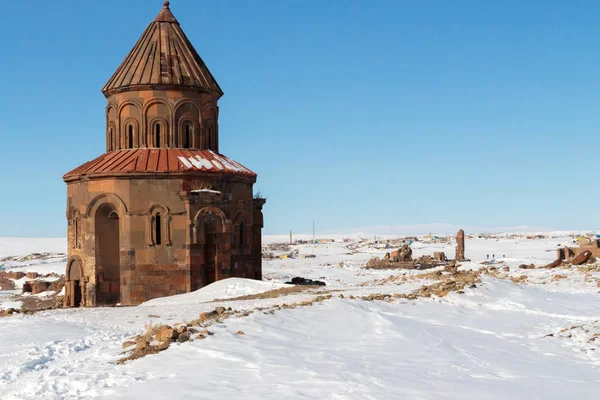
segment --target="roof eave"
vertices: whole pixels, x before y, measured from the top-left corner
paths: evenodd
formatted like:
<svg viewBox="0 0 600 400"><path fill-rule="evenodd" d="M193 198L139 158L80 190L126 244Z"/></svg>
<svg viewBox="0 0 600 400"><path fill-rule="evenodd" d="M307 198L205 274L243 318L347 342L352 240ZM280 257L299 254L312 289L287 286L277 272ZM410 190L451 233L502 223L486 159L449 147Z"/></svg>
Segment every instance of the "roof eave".
<svg viewBox="0 0 600 400"><path fill-rule="evenodd" d="M102 92L106 98L108 98L116 94L127 92L151 90L167 90L190 91L201 93L211 93L216 94L219 99L224 95L223 91L219 87L218 90L194 85L161 84L144 84L142 85L131 85L108 89L105 86L102 90Z"/></svg>
<svg viewBox="0 0 600 400"><path fill-rule="evenodd" d="M89 180L109 178L134 179L139 179L143 178L150 179L162 179L183 178L191 176L199 177L200 176L208 177L223 176L233 177L251 181L251 183L255 183L257 178L257 174L253 173L225 172L197 171L179 171L175 172L111 172L93 173L89 174L85 173L79 174L67 174L63 176L63 180L65 183L69 183L82 180Z"/></svg>

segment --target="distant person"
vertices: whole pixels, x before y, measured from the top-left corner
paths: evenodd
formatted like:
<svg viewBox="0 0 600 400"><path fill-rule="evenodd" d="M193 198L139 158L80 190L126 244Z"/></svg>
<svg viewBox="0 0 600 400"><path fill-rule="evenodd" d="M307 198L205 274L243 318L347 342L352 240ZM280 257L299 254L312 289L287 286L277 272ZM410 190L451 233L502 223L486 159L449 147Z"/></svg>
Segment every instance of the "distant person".
<svg viewBox="0 0 600 400"><path fill-rule="evenodd" d="M495 258L495 254L494 255L493 253L492 258Z"/></svg>
<svg viewBox="0 0 600 400"><path fill-rule="evenodd" d="M489 259L489 254L487 254L487 259Z"/></svg>
<svg viewBox="0 0 600 400"><path fill-rule="evenodd" d="M503 258L506 258L504 254L503 253Z"/></svg>

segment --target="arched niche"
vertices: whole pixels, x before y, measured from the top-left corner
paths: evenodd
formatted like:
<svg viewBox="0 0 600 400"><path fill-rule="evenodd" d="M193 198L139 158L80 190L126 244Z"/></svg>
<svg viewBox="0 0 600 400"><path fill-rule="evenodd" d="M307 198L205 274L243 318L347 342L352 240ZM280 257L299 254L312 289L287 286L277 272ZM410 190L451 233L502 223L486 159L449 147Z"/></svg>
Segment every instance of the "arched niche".
<svg viewBox="0 0 600 400"><path fill-rule="evenodd" d="M86 217L93 217L95 214L98 207L105 203L111 203L116 207L118 212L121 217L125 216L128 212L127 207L124 201L117 195L113 193L102 193L90 201L86 209Z"/></svg>
<svg viewBox="0 0 600 400"><path fill-rule="evenodd" d="M107 136L107 151L113 151L117 149L117 144L116 146L117 138L117 130L115 122L112 121L108 123Z"/></svg>
<svg viewBox="0 0 600 400"><path fill-rule="evenodd" d="M139 105L132 101L126 101L120 105L119 110L118 142L118 149L128 148L128 130L130 125L134 124L134 131L136 126L139 129L142 113Z"/></svg>
<svg viewBox="0 0 600 400"><path fill-rule="evenodd" d="M200 210L196 215L194 219L194 232L193 236L194 244L199 245L202 249L202 262L200 268L205 286L220 279L220 272L224 263L229 263L229 252L223 250L229 243L229 238L230 224L222 210L213 206L209 206Z"/></svg>
<svg viewBox="0 0 600 400"><path fill-rule="evenodd" d="M118 207L114 204L110 202L104 202L95 209L94 217L94 234L95 242L94 253L95 257L96 289L96 303L102 305L114 305L120 303L120 289L121 273L120 250L120 218Z"/></svg>
<svg viewBox="0 0 600 400"><path fill-rule="evenodd" d="M157 117L150 121L149 127L149 131L147 139L147 143L149 143L149 147L164 148L169 146L169 126L167 120L161 117Z"/></svg>
<svg viewBox="0 0 600 400"><path fill-rule="evenodd" d="M165 204L153 204L147 212L146 235L148 246L158 246L163 245L170 246L172 245L171 234L171 229L172 219L170 210Z"/></svg>
<svg viewBox="0 0 600 400"><path fill-rule="evenodd" d="M200 132L199 128L200 124L200 112L197 105L193 102L186 99L178 104L175 109L175 120L176 128L175 141L174 146L181 148L200 148Z"/></svg>
<svg viewBox="0 0 600 400"><path fill-rule="evenodd" d="M168 102L160 99L153 99L144 106L144 118L146 125L146 142L148 147L170 147L174 140L172 136L171 127L170 125L173 113L171 107Z"/></svg>
<svg viewBox="0 0 600 400"><path fill-rule="evenodd" d="M115 144L118 133L117 129L118 117L118 106L113 102L109 102L109 103L106 109L106 124L107 130L106 132L107 136L106 140L107 144L107 151L111 151L115 150L116 146Z"/></svg>
<svg viewBox="0 0 600 400"><path fill-rule="evenodd" d="M85 283L87 280L84 273L83 264L80 258L76 256L70 258L67 264L65 278L65 292L64 305L67 307L79 307L84 305L85 301Z"/></svg>
<svg viewBox="0 0 600 400"><path fill-rule="evenodd" d="M203 131L205 148L213 151L218 153L218 118L217 111L212 107L207 106L203 111L204 120L203 121Z"/></svg>
<svg viewBox="0 0 600 400"><path fill-rule="evenodd" d="M128 118L124 123L123 135L124 137L124 142L122 147L128 149L139 148L139 124L137 119L133 118Z"/></svg>

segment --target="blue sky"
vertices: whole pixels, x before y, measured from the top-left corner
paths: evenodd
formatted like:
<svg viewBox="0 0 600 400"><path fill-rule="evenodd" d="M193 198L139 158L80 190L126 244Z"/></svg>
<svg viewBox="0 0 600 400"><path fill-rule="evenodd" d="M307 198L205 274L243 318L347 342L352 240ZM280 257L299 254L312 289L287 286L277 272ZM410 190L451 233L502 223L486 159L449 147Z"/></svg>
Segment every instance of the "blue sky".
<svg viewBox="0 0 600 400"><path fill-rule="evenodd" d="M595 178L600 140L600 53L598 49L600 2L588 1L320 1L220 1L172 0L171 9L226 94L220 101L220 150L260 174L256 186L269 198L265 210L265 233L310 232L315 218L319 230L344 230L362 226L443 223L486 226L531 225L560 229L598 229L600 214L594 209L600 190ZM0 150L0 236L65 236L66 187L61 175L104 152L104 98L100 90L162 6L162 0L46 1L3 2L0 20L2 42Z"/></svg>

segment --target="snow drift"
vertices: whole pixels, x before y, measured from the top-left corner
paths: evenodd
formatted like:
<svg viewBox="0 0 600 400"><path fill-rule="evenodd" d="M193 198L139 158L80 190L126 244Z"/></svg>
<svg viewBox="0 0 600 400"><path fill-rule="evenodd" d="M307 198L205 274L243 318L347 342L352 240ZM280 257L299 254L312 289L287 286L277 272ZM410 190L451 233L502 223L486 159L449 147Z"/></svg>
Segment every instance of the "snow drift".
<svg viewBox="0 0 600 400"><path fill-rule="evenodd" d="M290 285L239 278L228 278L208 285L196 291L184 294L159 298L145 302L140 306L184 305L182 304L196 304L211 301L217 299L228 299L242 296L253 295L290 286Z"/></svg>

